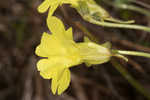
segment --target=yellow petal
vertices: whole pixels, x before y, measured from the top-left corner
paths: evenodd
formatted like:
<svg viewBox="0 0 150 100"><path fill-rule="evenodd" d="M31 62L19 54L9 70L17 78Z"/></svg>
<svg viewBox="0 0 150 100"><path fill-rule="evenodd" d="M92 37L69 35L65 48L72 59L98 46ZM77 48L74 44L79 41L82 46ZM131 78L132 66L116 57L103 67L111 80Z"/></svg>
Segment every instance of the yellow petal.
<svg viewBox="0 0 150 100"><path fill-rule="evenodd" d="M51 43L52 38L51 37L48 33L44 32L42 36L40 45L38 46L37 47L35 53L39 56L44 57L48 57L49 55L49 53L50 49L48 48L50 48L48 44Z"/></svg>
<svg viewBox="0 0 150 100"><path fill-rule="evenodd" d="M41 71L40 74L44 79L51 79L53 74L54 73L49 73L51 72L47 73Z"/></svg>
<svg viewBox="0 0 150 100"><path fill-rule="evenodd" d="M40 74L43 78L47 79L51 79L53 74L54 68L55 67L52 61L48 59L41 59L37 64L37 68L39 72L40 70Z"/></svg>
<svg viewBox="0 0 150 100"><path fill-rule="evenodd" d="M55 94L58 88L58 94L60 94L69 86L70 80L70 72L67 68L66 70L67 66L63 66L65 65L65 61L62 59L57 58L59 59L52 58L54 59L44 59L40 60L37 64L38 70L40 71L40 75L44 78L47 79L51 79L52 77L52 83L51 85L52 93Z"/></svg>
<svg viewBox="0 0 150 100"><path fill-rule="evenodd" d="M38 11L41 13L43 13L47 11L51 4L51 1L50 3L51 0L46 0L38 7Z"/></svg>
<svg viewBox="0 0 150 100"><path fill-rule="evenodd" d="M61 20L56 17L52 16L50 17L48 17L47 20L47 24L49 29L52 33L52 34L57 36L58 37L63 36L65 32L65 29L63 24Z"/></svg>
<svg viewBox="0 0 150 100"><path fill-rule="evenodd" d="M56 72L55 77L52 78L51 87L52 93L55 94L56 94L56 91L58 87L58 79L57 74Z"/></svg>
<svg viewBox="0 0 150 100"><path fill-rule="evenodd" d="M73 40L72 28L70 28L64 33L66 33L66 37L70 40Z"/></svg>
<svg viewBox="0 0 150 100"><path fill-rule="evenodd" d="M48 16L49 17L51 17L59 5L58 3L54 3L56 4L52 4L49 11Z"/></svg>
<svg viewBox="0 0 150 100"><path fill-rule="evenodd" d="M49 54L46 52L45 52L44 48L40 47L42 46L41 45L37 46L37 47L35 51L35 54L42 57L48 57Z"/></svg>
<svg viewBox="0 0 150 100"><path fill-rule="evenodd" d="M53 59L42 59L38 61L37 66L38 71L40 71L44 72L44 71L53 69L56 62L55 60L55 63ZM55 59L55 58L54 57L54 59Z"/></svg>
<svg viewBox="0 0 150 100"><path fill-rule="evenodd" d="M59 81L64 70L65 69L60 67L60 69L59 69L55 71L54 71L52 79L51 88L53 94L56 94L57 88L58 90L59 82Z"/></svg>
<svg viewBox="0 0 150 100"><path fill-rule="evenodd" d="M70 73L69 69L65 69L62 74L59 81L58 91L58 95L59 95L67 89L70 83Z"/></svg>
<svg viewBox="0 0 150 100"><path fill-rule="evenodd" d="M62 59L56 58L55 57L51 59L41 59L37 64L37 68L39 72L40 70L40 74L43 78L47 79L51 79L53 77L54 73L61 69L64 69L65 66L62 66L66 63L62 64L64 63L62 61L61 63Z"/></svg>
<svg viewBox="0 0 150 100"><path fill-rule="evenodd" d="M64 58L66 57L51 57L53 58L46 59L42 59L38 61L37 65L38 71L46 72L50 72L55 71L59 69L62 69L67 68L66 64L67 66L70 61L66 59Z"/></svg>
<svg viewBox="0 0 150 100"><path fill-rule="evenodd" d="M43 33L40 45L37 47L35 52L38 56L45 57L55 56L60 55L64 55L62 54L66 53L65 47L63 46L59 38L58 40L57 37L54 36L47 33Z"/></svg>
<svg viewBox="0 0 150 100"><path fill-rule="evenodd" d="M77 5L79 0L62 0L62 3L74 5Z"/></svg>

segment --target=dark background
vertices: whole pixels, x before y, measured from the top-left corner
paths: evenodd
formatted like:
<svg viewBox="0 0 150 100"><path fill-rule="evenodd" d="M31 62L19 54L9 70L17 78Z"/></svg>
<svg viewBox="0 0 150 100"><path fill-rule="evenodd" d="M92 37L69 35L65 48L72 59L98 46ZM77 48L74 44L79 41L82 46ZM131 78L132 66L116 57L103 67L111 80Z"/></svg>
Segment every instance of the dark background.
<svg viewBox="0 0 150 100"><path fill-rule="evenodd" d="M107 63L100 65L96 65L92 67L88 68L83 64L75 67L71 68L72 74L72 79L70 87L60 96L52 95L50 88L50 80L43 80L36 68L36 64L39 59L34 52L36 47L40 42L41 36L44 31L49 32L45 22L47 14L40 14L36 11L38 6L43 0L0 0L0 100L147 100L143 95L136 91L136 89L128 83L128 81L113 67L111 63ZM64 23L66 27L73 27L74 35L74 39L78 42L82 42L84 32L81 28L77 23L79 23L86 27L89 31L99 39L101 43L108 41L112 42L113 48L117 49L132 50L148 52L150 53L150 33L138 30L120 29L102 27L85 22L78 13L67 5L58 8L54 15L60 18ZM139 83L149 91L150 89L150 59L142 57L134 57L128 56L130 62L126 63L125 61L117 59L130 73ZM107 9L113 17L125 20L130 19L134 19L136 23L141 25L150 26L150 19L148 15L141 14L143 12L138 12L116 8L106 3L101 0L97 0L103 7ZM146 5L150 4L150 0L136 0L130 4L144 8L150 12L150 9ZM110 0L110 4L116 0ZM146 4L143 6L142 3ZM136 2L140 1L140 3Z"/></svg>

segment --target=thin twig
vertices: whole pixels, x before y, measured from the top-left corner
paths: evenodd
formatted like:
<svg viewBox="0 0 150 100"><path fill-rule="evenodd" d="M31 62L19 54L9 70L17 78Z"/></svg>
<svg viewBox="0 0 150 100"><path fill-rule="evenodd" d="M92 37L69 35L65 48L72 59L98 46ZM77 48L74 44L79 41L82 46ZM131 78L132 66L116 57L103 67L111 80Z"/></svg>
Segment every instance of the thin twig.
<svg viewBox="0 0 150 100"><path fill-rule="evenodd" d="M128 57L128 63L132 65L136 70L144 74L145 74L145 71L141 65L136 62L132 59Z"/></svg>
<svg viewBox="0 0 150 100"><path fill-rule="evenodd" d="M150 94L146 89L141 86L141 84L140 84L134 79L133 79L125 68L123 68L123 66L118 63L115 59L112 59L111 62L115 69L120 72L121 75L124 76L125 79L128 80L128 81L135 89L141 93L149 100L150 100Z"/></svg>
<svg viewBox="0 0 150 100"><path fill-rule="evenodd" d="M100 91L108 95L112 94L110 90L109 92L109 89L105 87L100 85L101 84L98 84L95 82L88 79L87 78L79 77L76 75L72 73L71 77L74 78L74 77L78 78L78 80L81 84L85 84L94 86L96 88Z"/></svg>
<svg viewBox="0 0 150 100"><path fill-rule="evenodd" d="M108 86L111 90L115 97L120 100L124 100L124 99L118 92L115 88L115 86L113 84L109 75L104 68L103 66L101 69L101 73L102 72L104 77L106 80Z"/></svg>
<svg viewBox="0 0 150 100"><path fill-rule="evenodd" d="M129 48L131 48L142 51L149 52L150 52L150 48L149 47L145 47L141 45L131 42L127 40L117 38L113 36L111 39L112 39L112 42L120 44L125 46Z"/></svg>

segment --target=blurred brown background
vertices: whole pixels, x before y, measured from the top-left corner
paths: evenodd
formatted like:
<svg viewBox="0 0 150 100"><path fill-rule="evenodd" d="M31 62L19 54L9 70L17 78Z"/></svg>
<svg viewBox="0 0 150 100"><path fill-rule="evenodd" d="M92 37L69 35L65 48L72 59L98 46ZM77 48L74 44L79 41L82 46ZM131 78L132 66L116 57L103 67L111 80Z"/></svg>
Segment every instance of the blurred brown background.
<svg viewBox="0 0 150 100"><path fill-rule="evenodd" d="M125 78L121 76L119 72L109 63L98 65L88 68L83 64L72 68L72 79L70 87L60 96L52 95L50 88L50 81L42 79L36 69L36 63L39 59L34 52L36 47L40 42L41 35L45 31L49 32L45 22L47 14L40 14L36 11L38 6L43 0L0 0L0 100L147 100L143 95L136 91L136 89L131 86ZM63 6L64 7L59 7L55 13L55 16L59 17L65 23L66 27L73 27L74 35L74 39L78 42L82 42L84 32L78 23L84 26L103 43L107 41L111 41L113 48L129 50L134 50L148 52L150 53L150 33L142 31L136 30L122 29L118 29L102 27L85 22L78 13L67 5ZM136 79L149 91L150 89L150 60L142 57L133 57L129 56L129 62L127 63L123 61L118 59L123 66L130 72L132 76ZM150 27L150 19L148 13L147 15L139 12L117 8L110 5L103 0L98 0L96 1L109 11L112 16L125 20L130 19L134 19L137 24L148 26ZM135 2L127 2L130 4L140 7L144 8L150 12L150 0L135 0ZM115 3L119 0L106 0L110 3Z"/></svg>

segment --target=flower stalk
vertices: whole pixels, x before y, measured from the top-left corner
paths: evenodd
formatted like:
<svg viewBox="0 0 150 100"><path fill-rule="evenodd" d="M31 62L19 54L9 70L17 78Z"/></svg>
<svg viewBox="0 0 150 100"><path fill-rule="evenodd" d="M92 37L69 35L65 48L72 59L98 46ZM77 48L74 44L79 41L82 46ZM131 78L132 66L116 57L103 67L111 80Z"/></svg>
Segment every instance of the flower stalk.
<svg viewBox="0 0 150 100"><path fill-rule="evenodd" d="M118 54L125 55L139 56L144 56L142 57L150 58L150 54L148 53L140 52L136 51L132 51L118 50L111 50L114 52Z"/></svg>

